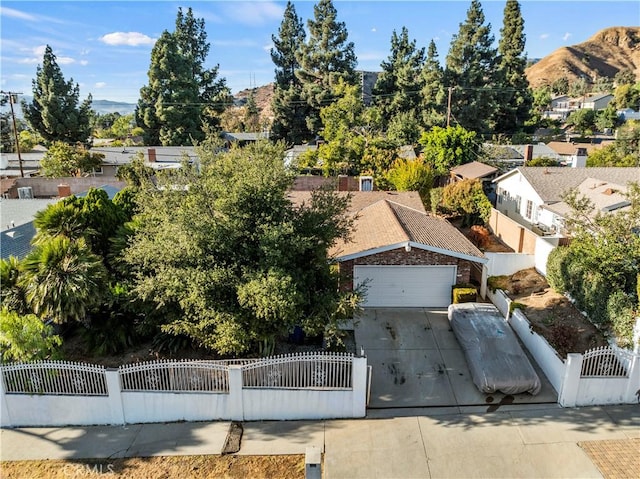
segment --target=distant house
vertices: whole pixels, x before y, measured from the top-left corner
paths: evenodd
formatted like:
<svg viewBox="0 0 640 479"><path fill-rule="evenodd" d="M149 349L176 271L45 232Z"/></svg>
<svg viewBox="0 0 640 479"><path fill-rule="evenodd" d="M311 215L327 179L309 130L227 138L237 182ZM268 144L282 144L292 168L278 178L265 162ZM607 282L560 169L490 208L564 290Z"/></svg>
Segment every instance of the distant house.
<svg viewBox="0 0 640 479"><path fill-rule="evenodd" d="M585 109L596 110L596 111L605 109L610 102L614 99L614 95L610 94L595 94L597 95L592 95L584 99L581 104L581 109Z"/></svg>
<svg viewBox="0 0 640 479"><path fill-rule="evenodd" d="M640 120L640 112L634 110L630 108L624 108L626 109L617 110L618 119L619 117L621 121L635 120Z"/></svg>
<svg viewBox="0 0 640 479"><path fill-rule="evenodd" d="M512 168L525 165L528 161L538 158L551 158L560 161L559 155L552 149L543 143L531 144L503 145L495 145L486 143L483 147L491 162L499 166L503 171Z"/></svg>
<svg viewBox="0 0 640 479"><path fill-rule="evenodd" d="M233 144L237 144L241 146L261 140L265 139L269 139L270 135L269 131L265 131L261 132L222 132L221 134L222 138L226 141L228 148Z"/></svg>
<svg viewBox="0 0 640 479"><path fill-rule="evenodd" d="M91 176L115 177L120 166L128 164L135 158L141 155L146 166L148 166L156 170L179 168L183 160L186 159L191 162L197 162L198 158L196 154L193 146L128 146L124 147L100 147L92 148L92 152L104 155L101 168L94 170Z"/></svg>
<svg viewBox="0 0 640 479"><path fill-rule="evenodd" d="M557 233L562 231L568 208L561 197L571 189L576 188L591 200L600 212L613 212L624 206L622 196L626 189L627 182L640 180L640 168L620 168L608 167L586 168L546 167L519 167L495 179L497 198L495 209L538 234Z"/></svg>
<svg viewBox="0 0 640 479"><path fill-rule="evenodd" d="M607 145L613 143L610 141L603 141L594 144L590 143L577 143L562 141L551 141L546 145L556 154L560 161L562 163L568 166L579 167L586 166L586 160L590 153L602 148Z"/></svg>
<svg viewBox="0 0 640 479"><path fill-rule="evenodd" d="M450 181L455 182L465 180L477 180L482 182L483 189L487 195L493 195L493 189L492 180L498 176L499 172L498 168L492 166L478 161L474 161L469 163L458 166L450 170Z"/></svg>

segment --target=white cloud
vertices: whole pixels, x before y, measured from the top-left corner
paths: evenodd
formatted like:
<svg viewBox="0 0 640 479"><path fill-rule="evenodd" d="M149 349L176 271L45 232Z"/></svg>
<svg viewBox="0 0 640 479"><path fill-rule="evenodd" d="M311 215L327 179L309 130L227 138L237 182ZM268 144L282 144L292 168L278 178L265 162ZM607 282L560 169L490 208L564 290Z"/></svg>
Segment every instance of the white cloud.
<svg viewBox="0 0 640 479"><path fill-rule="evenodd" d="M87 60L81 60L80 59L79 64L83 66L87 66L89 63L89 61Z"/></svg>
<svg viewBox="0 0 640 479"><path fill-rule="evenodd" d="M27 13L17 10L5 7L0 7L0 16L14 18L31 21L37 21L37 17Z"/></svg>
<svg viewBox="0 0 640 479"><path fill-rule="evenodd" d="M107 83L105 82L96 82L94 86L99 89L103 88L107 86Z"/></svg>
<svg viewBox="0 0 640 479"><path fill-rule="evenodd" d="M371 32L375 32L373 33L377 32L377 30L374 26L371 30Z"/></svg>
<svg viewBox="0 0 640 479"><path fill-rule="evenodd" d="M274 20L282 20L284 10L282 5L270 1L258 2L235 2L224 2L226 15L239 23L250 25L261 25Z"/></svg>
<svg viewBox="0 0 640 479"><path fill-rule="evenodd" d="M268 53L270 53L273 48L274 48L274 44L272 43L268 44L263 46L263 50Z"/></svg>
<svg viewBox="0 0 640 479"><path fill-rule="evenodd" d="M550 35L547 33L542 33L544 34L541 34L539 38L542 40L546 40Z"/></svg>
<svg viewBox="0 0 640 479"><path fill-rule="evenodd" d="M57 56L56 61L59 65L67 65L72 64L76 62L73 58L69 57L58 57Z"/></svg>
<svg viewBox="0 0 640 479"><path fill-rule="evenodd" d="M572 35L571 33L567 32L563 35L562 39L565 41L567 41Z"/></svg>
<svg viewBox="0 0 640 479"><path fill-rule="evenodd" d="M112 46L125 45L130 46L149 45L153 45L156 40L148 36L138 32L113 32L102 36L99 40L104 43Z"/></svg>

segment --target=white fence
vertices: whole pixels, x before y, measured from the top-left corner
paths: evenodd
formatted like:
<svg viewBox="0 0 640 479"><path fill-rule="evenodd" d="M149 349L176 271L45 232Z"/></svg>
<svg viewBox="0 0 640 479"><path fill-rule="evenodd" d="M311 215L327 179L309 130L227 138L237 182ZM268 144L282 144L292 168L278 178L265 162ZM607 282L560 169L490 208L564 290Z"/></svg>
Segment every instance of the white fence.
<svg viewBox="0 0 640 479"><path fill-rule="evenodd" d="M558 393L558 403L564 407L617 404L630 404L640 402L640 354L615 347L608 347L592 350L582 354L570 353L564 361L545 338L534 332L524 313L517 308L509 315L511 299L501 290L487 292L490 299L508 320L511 326Z"/></svg>
<svg viewBox="0 0 640 479"><path fill-rule="evenodd" d="M73 363L53 362L0 366L0 397L2 404L0 418L2 427L79 425L210 420L253 420L314 419L364 417L366 413L367 375L366 358L345 354L312 353L299 355L290 355L247 361L157 361L134 364L111 370L96 366Z"/></svg>

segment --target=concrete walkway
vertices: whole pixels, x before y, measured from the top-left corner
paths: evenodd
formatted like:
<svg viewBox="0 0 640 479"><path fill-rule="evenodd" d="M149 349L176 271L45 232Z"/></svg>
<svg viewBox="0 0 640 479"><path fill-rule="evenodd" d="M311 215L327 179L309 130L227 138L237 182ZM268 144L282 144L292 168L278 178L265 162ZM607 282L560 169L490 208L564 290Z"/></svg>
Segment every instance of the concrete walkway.
<svg viewBox="0 0 640 479"><path fill-rule="evenodd" d="M489 410L485 407L376 410L367 419L353 420L254 422L243 423L244 432L239 455L304 454L308 446L317 446L324 451L324 478L442 478L487 477L583 478L604 477L579 443L594 441L616 444L626 440L635 447L640 436L640 405L565 409L554 406L513 405ZM223 450L230 422L182 423L54 428L21 428L0 430L0 459L9 461L35 459L110 458L143 456L220 454Z"/></svg>

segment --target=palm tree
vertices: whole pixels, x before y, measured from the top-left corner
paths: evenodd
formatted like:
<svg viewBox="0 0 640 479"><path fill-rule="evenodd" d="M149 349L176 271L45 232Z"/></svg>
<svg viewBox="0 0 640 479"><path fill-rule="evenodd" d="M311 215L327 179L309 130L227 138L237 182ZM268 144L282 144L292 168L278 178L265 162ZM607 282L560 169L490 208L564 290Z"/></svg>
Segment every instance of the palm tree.
<svg viewBox="0 0 640 479"><path fill-rule="evenodd" d="M36 213L34 217L34 225L37 229L37 233L34 239L34 244L41 244L48 241L51 237L62 236L74 240L83 237L88 237L92 232L87 229L82 217L81 208L73 201L63 200L55 203Z"/></svg>
<svg viewBox="0 0 640 479"><path fill-rule="evenodd" d="M24 291L19 285L20 271L20 261L15 256L10 256L9 259L0 259L0 301L4 307L11 311L21 314L29 312L27 310Z"/></svg>
<svg viewBox="0 0 640 479"><path fill-rule="evenodd" d="M22 262L22 275L18 283L24 288L27 303L32 309L34 313L43 319L50 319L59 324L72 320L79 321L84 320L89 310L99 304L106 287L107 272L100 258L91 252L84 239L73 240L60 236L45 241L38 245Z"/></svg>

